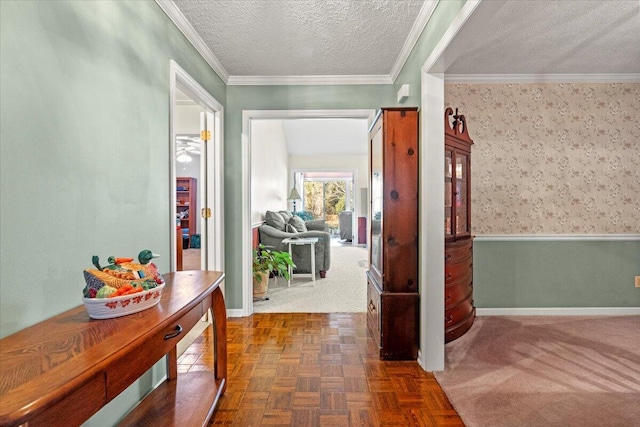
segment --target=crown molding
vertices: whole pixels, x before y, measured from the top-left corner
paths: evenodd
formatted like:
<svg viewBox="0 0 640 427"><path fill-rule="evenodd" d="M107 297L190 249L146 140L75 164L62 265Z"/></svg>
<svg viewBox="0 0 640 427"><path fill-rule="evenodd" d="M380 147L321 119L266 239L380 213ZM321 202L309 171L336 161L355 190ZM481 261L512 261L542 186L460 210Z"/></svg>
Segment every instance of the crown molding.
<svg viewBox="0 0 640 427"><path fill-rule="evenodd" d="M421 8L415 21L390 73L390 77L393 83L397 79L409 56L414 47L436 8L436 7L440 0L426 0Z"/></svg>
<svg viewBox="0 0 640 427"><path fill-rule="evenodd" d="M451 84L455 83L482 84L531 83L640 83L640 73L622 73L620 74L445 74L445 83Z"/></svg>
<svg viewBox="0 0 640 427"><path fill-rule="evenodd" d="M394 84L390 76L385 75L317 75L315 76L230 76L227 83L229 85L323 85L367 85Z"/></svg>
<svg viewBox="0 0 640 427"><path fill-rule="evenodd" d="M421 68L421 72L432 73L443 73L449 65L444 65L444 53L447 49L451 49L451 44L455 36L465 24L469 18L473 15L480 4L482 0L467 0L462 8L453 20L424 63ZM493 6L487 8L490 12L501 6L504 0L496 0L488 3ZM460 52L455 52L454 59Z"/></svg>
<svg viewBox="0 0 640 427"><path fill-rule="evenodd" d="M159 6L200 54L203 58L223 81L226 85L229 79L229 75L223 66L215 56L175 4L170 0L155 0Z"/></svg>

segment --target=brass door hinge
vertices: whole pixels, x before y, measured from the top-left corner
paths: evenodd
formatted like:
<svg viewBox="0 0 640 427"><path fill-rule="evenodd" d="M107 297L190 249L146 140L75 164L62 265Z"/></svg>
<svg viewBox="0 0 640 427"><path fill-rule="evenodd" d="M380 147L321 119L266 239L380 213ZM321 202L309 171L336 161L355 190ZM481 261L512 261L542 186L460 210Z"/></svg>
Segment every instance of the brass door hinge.
<svg viewBox="0 0 640 427"><path fill-rule="evenodd" d="M209 218L212 216L211 213L211 209L209 208L202 208L201 210L201 214L202 218L208 219Z"/></svg>
<svg viewBox="0 0 640 427"><path fill-rule="evenodd" d="M203 130L200 135L201 139L201 140L205 141L209 141L211 138L211 131L207 130Z"/></svg>

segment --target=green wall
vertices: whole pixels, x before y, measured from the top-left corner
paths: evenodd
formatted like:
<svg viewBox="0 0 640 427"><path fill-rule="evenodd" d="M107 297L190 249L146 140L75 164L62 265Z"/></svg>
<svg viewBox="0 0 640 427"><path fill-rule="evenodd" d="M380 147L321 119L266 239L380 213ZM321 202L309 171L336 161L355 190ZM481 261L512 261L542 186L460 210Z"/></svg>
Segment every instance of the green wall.
<svg viewBox="0 0 640 427"><path fill-rule="evenodd" d="M415 45L394 83L394 93L395 95L403 84L410 84L410 95L403 105L421 105L421 69L427 59L465 4L467 0L445 0L439 2L434 11L432 16ZM393 99L397 100L397 96Z"/></svg>
<svg viewBox="0 0 640 427"><path fill-rule="evenodd" d="M331 109L377 109L383 106L394 106L389 100L393 98L393 85L330 85L326 86L227 86L227 106L225 110L225 221L225 295L228 308L242 308L242 261L243 255L241 246L242 236L242 197L242 160L241 154L242 110L308 110Z"/></svg>
<svg viewBox="0 0 640 427"><path fill-rule="evenodd" d="M599 307L640 307L640 289L634 288L634 277L640 275L640 241L600 240L508 240L494 241L478 239L474 242L474 300L478 308Z"/></svg>
<svg viewBox="0 0 640 427"><path fill-rule="evenodd" d="M98 254L104 261L109 255L134 256L142 249L149 248L163 256L156 261L161 271L169 271L171 209L169 205L169 60L174 59L221 103L225 103L226 87L154 1L2 1L0 5L0 189L2 202L0 206L0 336L5 336L80 304L84 284L82 270L91 266L91 255ZM111 425L163 375L164 367L160 366L136 383L87 425Z"/></svg>

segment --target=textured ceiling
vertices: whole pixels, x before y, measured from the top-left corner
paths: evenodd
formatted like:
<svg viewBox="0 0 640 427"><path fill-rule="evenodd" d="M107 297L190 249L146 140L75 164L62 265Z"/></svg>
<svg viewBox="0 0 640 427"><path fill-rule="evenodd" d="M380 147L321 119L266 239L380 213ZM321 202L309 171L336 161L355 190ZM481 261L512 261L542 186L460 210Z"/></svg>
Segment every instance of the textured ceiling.
<svg viewBox="0 0 640 427"><path fill-rule="evenodd" d="M177 6L230 75L235 76L370 75L389 75L396 60L425 0L194 0L173 0Z"/></svg>
<svg viewBox="0 0 640 427"><path fill-rule="evenodd" d="M173 0L173 4L195 30L228 74L236 77L263 76L390 76L425 0ZM453 39L463 42L463 47L453 54L450 44L443 56L447 63L440 71L450 74L601 74L640 73L640 0L484 0L477 7L475 12ZM495 13L484 16L478 10L497 9Z"/></svg>
<svg viewBox="0 0 640 427"><path fill-rule="evenodd" d="M492 18L474 26L466 24L456 37L464 37L466 44L461 54L446 71L447 74L589 74L640 73L640 2L636 0L578 1L521 0L505 2Z"/></svg>

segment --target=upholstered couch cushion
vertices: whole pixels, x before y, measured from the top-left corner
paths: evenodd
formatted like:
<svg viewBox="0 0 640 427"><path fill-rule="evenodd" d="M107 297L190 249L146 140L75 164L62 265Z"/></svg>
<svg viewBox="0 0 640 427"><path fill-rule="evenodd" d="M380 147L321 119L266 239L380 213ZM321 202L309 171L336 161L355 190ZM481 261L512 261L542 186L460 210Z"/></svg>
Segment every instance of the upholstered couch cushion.
<svg viewBox="0 0 640 427"><path fill-rule="evenodd" d="M289 223L293 215L291 212L287 211L278 211L278 212L283 218L286 223Z"/></svg>
<svg viewBox="0 0 640 427"><path fill-rule="evenodd" d="M265 215L265 220L266 224L280 231L285 231L287 222L280 213L271 211L267 211Z"/></svg>
<svg viewBox="0 0 640 427"><path fill-rule="evenodd" d="M304 221L299 217L295 215L289 219L289 224L293 226L297 232L307 232L308 230L306 226Z"/></svg>
<svg viewBox="0 0 640 427"><path fill-rule="evenodd" d="M298 231L291 223L287 223L286 225L286 229L285 231L289 233L298 233Z"/></svg>

